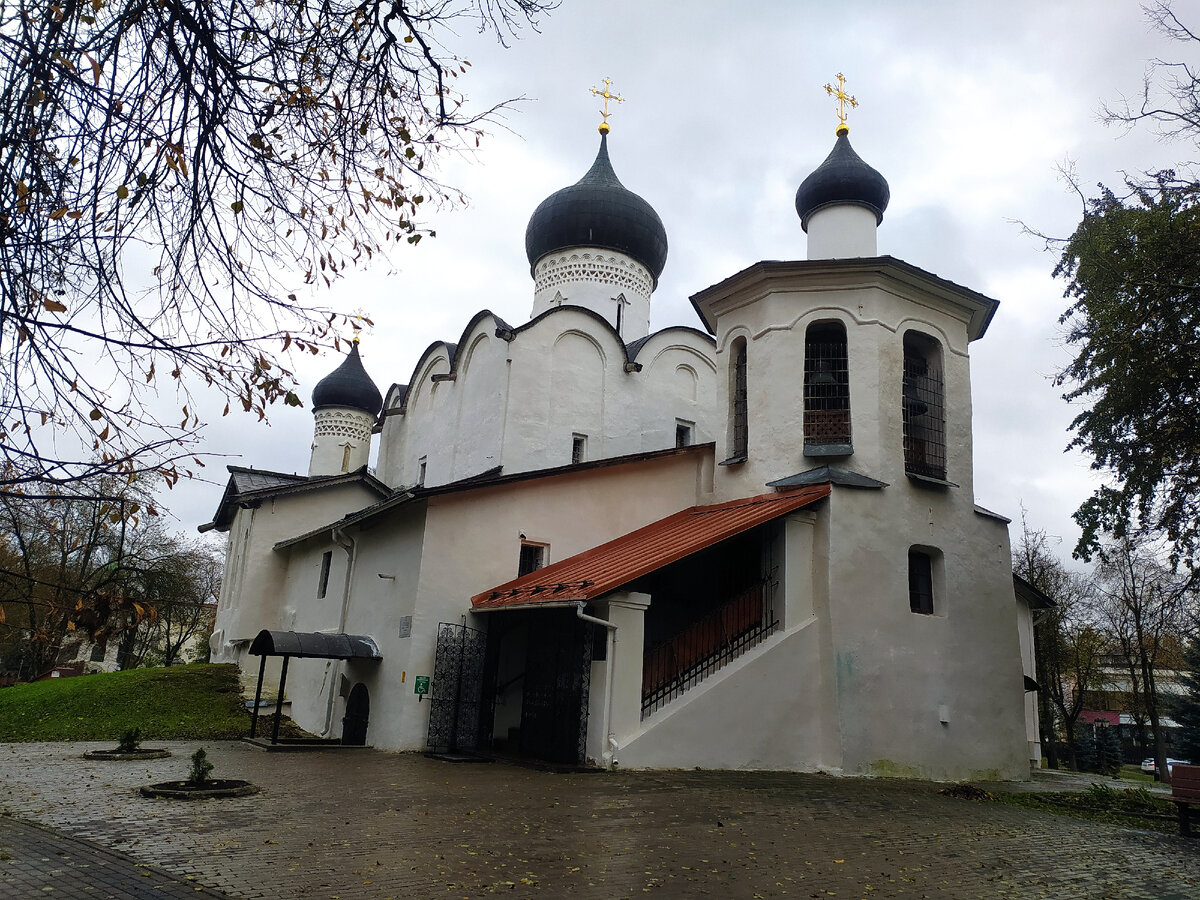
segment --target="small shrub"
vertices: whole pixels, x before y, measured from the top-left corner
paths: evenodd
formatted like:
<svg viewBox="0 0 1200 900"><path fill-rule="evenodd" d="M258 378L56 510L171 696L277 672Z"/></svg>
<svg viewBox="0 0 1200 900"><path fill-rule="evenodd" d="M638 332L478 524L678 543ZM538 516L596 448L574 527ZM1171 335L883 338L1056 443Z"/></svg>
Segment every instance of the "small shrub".
<svg viewBox="0 0 1200 900"><path fill-rule="evenodd" d="M140 746L142 734L139 728L125 729L120 735L117 750L119 753L133 753L137 751Z"/></svg>
<svg viewBox="0 0 1200 900"><path fill-rule="evenodd" d="M205 750L201 747L191 757L192 763L192 767L188 783L197 787L205 785L210 780L209 776L214 768L214 764L208 761Z"/></svg>

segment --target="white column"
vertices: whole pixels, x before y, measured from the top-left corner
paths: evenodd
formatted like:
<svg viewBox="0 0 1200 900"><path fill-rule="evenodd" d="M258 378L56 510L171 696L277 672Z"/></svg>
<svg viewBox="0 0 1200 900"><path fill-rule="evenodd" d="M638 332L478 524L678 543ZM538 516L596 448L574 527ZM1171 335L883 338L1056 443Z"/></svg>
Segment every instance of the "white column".
<svg viewBox="0 0 1200 900"><path fill-rule="evenodd" d="M614 653L608 664L614 666L611 731L616 737L619 746L622 741L640 728L644 642L644 615L651 602L649 593L623 592L611 596L608 601L608 619L617 626ZM619 760L619 748L616 753Z"/></svg>
<svg viewBox="0 0 1200 900"><path fill-rule="evenodd" d="M786 517L784 523L783 609L779 611L784 629L789 629L797 626L814 615L813 557L816 515L808 512L796 512Z"/></svg>

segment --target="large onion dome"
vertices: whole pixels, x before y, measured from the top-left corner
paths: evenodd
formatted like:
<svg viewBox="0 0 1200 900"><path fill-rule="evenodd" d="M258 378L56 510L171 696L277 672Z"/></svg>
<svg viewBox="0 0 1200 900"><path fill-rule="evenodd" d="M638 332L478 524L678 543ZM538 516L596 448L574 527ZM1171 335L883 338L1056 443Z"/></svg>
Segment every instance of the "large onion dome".
<svg viewBox="0 0 1200 900"><path fill-rule="evenodd" d="M839 129L835 146L826 159L802 183L796 192L795 205L806 233L811 216L818 211L831 205L855 205L863 207L875 213L877 225L881 220L890 198L890 190L886 180L879 172L864 162L851 147L846 130Z"/></svg>
<svg viewBox="0 0 1200 900"><path fill-rule="evenodd" d="M378 415L382 405L382 395L363 367L359 354L358 343L353 343L350 351L338 368L318 382L312 393L312 402L314 411L329 407L345 407L362 410L374 416Z"/></svg>
<svg viewBox="0 0 1200 900"><path fill-rule="evenodd" d="M617 178L609 160L606 134L602 134L599 152L589 171L574 185L561 189L544 200L533 213L526 230L526 250L531 269L547 254L570 247L593 247L615 250L626 254L649 269L656 285L665 264L667 253L667 239L665 229L657 213L643 198L625 188Z"/></svg>

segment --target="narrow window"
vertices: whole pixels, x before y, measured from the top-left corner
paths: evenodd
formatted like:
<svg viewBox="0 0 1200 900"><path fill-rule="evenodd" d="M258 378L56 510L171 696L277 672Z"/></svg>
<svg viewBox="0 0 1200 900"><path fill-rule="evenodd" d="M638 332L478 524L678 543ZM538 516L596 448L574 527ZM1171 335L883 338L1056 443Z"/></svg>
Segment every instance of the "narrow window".
<svg viewBox="0 0 1200 900"><path fill-rule="evenodd" d="M322 556L317 596L319 598L323 598L327 595L328 582L330 573L332 557L332 551L325 551Z"/></svg>
<svg viewBox="0 0 1200 900"><path fill-rule="evenodd" d="M910 549L908 554L909 566L909 582L910 608L913 613L930 614L934 613L933 568L933 560L929 554L917 549Z"/></svg>
<svg viewBox="0 0 1200 900"><path fill-rule="evenodd" d="M89 662L103 662L105 658L107 649L106 644L106 639L101 639L92 645Z"/></svg>
<svg viewBox="0 0 1200 900"><path fill-rule="evenodd" d="M903 441L906 473L944 481L946 477L946 449L944 431L944 393L941 349L939 343L932 338L914 331L905 333L903 348L904 353L902 393Z"/></svg>
<svg viewBox="0 0 1200 900"><path fill-rule="evenodd" d="M344 473L349 471L352 446L349 442L343 445L344 450L341 471Z"/></svg>
<svg viewBox="0 0 1200 900"><path fill-rule="evenodd" d="M418 465L418 469L417 486L423 486L425 482L427 466L427 457L423 456L419 458Z"/></svg>
<svg viewBox="0 0 1200 900"><path fill-rule="evenodd" d="M675 446L677 448L689 447L692 444L694 423L676 419Z"/></svg>
<svg viewBox="0 0 1200 900"><path fill-rule="evenodd" d="M731 347L730 394L729 450L727 462L744 461L748 454L748 390L746 342L744 338L737 338Z"/></svg>
<svg viewBox="0 0 1200 900"><path fill-rule="evenodd" d="M577 464L584 462L586 458L587 435L577 433L572 435L572 443L571 464Z"/></svg>
<svg viewBox="0 0 1200 900"><path fill-rule="evenodd" d="M846 331L843 323L814 323L806 330L804 374L804 455L809 456L828 456L847 455L852 452L848 356Z"/></svg>
<svg viewBox="0 0 1200 900"><path fill-rule="evenodd" d="M546 545L522 542L520 548L518 572L518 578L544 567Z"/></svg>
<svg viewBox="0 0 1200 900"><path fill-rule="evenodd" d="M614 300L616 304L616 320L615 329L619 337L622 336L623 323L624 317L624 308L629 302L622 293L617 296Z"/></svg>

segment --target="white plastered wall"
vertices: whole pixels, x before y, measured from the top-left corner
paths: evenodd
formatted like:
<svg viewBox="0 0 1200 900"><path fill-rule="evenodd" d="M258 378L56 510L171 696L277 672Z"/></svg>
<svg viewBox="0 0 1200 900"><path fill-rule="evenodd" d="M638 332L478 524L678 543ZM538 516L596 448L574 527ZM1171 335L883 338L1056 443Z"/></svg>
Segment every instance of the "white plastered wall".
<svg viewBox="0 0 1200 900"><path fill-rule="evenodd" d="M697 503L708 488L704 475L711 473L711 449L700 448L679 455L438 496L399 506L366 526L346 529L346 536L358 544L345 631L370 636L377 642L384 660L330 665L318 660L294 660L289 670L287 690L296 722L308 730L321 731L326 720L331 689L335 692L332 719L335 734L339 734L344 700L338 694L360 680L368 687L371 704L368 743L397 750L424 748L430 704L412 693L416 675L432 675L438 622L466 623L486 630L486 617L505 613L471 614L470 596L516 577L521 535L549 544L549 562L565 558ZM284 589L288 604L297 608L296 630L336 629L347 554L326 538L314 538L287 551ZM315 571L325 550L335 551L327 601L315 601ZM400 618L412 615L411 637L399 638Z"/></svg>
<svg viewBox="0 0 1200 900"><path fill-rule="evenodd" d="M587 308L602 316L616 329L618 325L618 304L621 308L619 334L626 342L636 340L649 334L650 306L654 282L649 270L628 255L619 251L584 247L572 247L546 254L534 267L535 295L531 319L557 306L570 305Z"/></svg>
<svg viewBox="0 0 1200 900"><path fill-rule="evenodd" d="M273 548L275 544L376 502L378 495L357 484L340 484L263 500L258 506L238 509L230 525L227 557L214 630L219 639L214 642L212 657L213 662L238 662L246 673L258 674L258 657L247 658L248 643L262 629L291 629L295 607L289 604L281 587L293 573ZM265 683L273 689L279 666L277 660L268 665L268 677ZM336 584L337 572L330 574L330 584Z"/></svg>
<svg viewBox="0 0 1200 900"><path fill-rule="evenodd" d="M899 285L884 282L833 288L814 285L776 290L723 314L718 323L718 366L722 383L729 383L730 347L739 336L747 341L748 429L749 457L745 463L721 468L717 489L722 500L760 492L766 483L824 464L842 466L891 484L904 477L902 404L903 336L910 328L937 340L942 350L947 477L970 497L972 490L971 396L966 315L946 303ZM810 323L838 321L846 327L850 377L850 399L853 454L846 457L804 457L803 452L803 385L805 334ZM729 458L728 428L718 427L718 458ZM721 397L723 417L728 418L729 389Z"/></svg>
<svg viewBox="0 0 1200 900"><path fill-rule="evenodd" d="M450 381L450 357L443 344L433 349L420 364L409 391L404 414L385 412L380 442L379 477L391 486L410 485L418 481L420 459L426 459L425 486L434 486L474 476L500 465L506 475L570 464L573 435L585 435L587 461L674 447L677 422L692 425L692 443L713 441L720 401L712 345L704 336L684 327L657 332L639 350L634 371L627 370L625 350L610 328L583 310L562 307L518 331L509 342L495 336L496 321L488 315L466 334L458 349L459 363Z"/></svg>
<svg viewBox="0 0 1200 900"><path fill-rule="evenodd" d="M972 500L958 489L926 489L903 482L880 491L837 490L830 507L829 547L830 561L829 621L844 772L848 773L926 777L941 780L980 779L1019 779L1028 777L1020 650L1011 575L1008 533L1002 523L974 514ZM912 613L909 600L908 553L911 546L934 550L934 614Z"/></svg>

